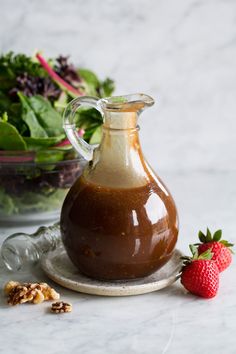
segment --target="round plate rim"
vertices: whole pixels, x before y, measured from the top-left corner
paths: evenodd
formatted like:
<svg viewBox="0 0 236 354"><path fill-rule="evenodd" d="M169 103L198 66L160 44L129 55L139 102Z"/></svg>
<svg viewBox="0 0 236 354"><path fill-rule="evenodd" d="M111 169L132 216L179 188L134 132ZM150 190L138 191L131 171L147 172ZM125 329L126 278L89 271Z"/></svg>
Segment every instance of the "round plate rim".
<svg viewBox="0 0 236 354"><path fill-rule="evenodd" d="M53 256L53 254L44 255L41 260L41 267L48 277L55 282L60 285L68 289L78 292L92 295L107 296L111 296L115 297L120 296L126 296L139 295L156 291L160 290L172 284L179 278L180 272L182 266L182 262L180 261L168 277L158 280L143 284L136 284L132 283L136 280L126 281L120 284L118 282L114 282L114 285L111 285L112 282L105 282L101 285L95 284L91 284L92 281L97 282L95 280L88 278L88 283L73 280L68 278L60 273L56 273L55 269L52 265L51 259L58 257L58 253ZM179 249L175 249L173 253L172 257L179 255L180 258L183 254ZM66 253L64 249L60 249L62 254ZM84 279L87 277L83 275ZM168 263L172 260L170 259Z"/></svg>

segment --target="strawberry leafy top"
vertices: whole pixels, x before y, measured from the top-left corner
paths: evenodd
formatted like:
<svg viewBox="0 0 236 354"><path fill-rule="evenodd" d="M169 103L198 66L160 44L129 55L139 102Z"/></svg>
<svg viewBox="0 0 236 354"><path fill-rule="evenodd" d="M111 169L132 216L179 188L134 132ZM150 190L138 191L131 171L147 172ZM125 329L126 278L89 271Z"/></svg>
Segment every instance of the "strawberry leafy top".
<svg viewBox="0 0 236 354"><path fill-rule="evenodd" d="M202 231L199 231L198 236L201 243L218 242L219 242L224 245L224 246L229 248L233 246L235 244L230 243L226 240L223 240L221 239L222 235L222 230L220 229L214 232L214 234L211 233L208 227L205 235Z"/></svg>
<svg viewBox="0 0 236 354"><path fill-rule="evenodd" d="M198 248L196 245L191 245L190 243L189 247L192 254L192 257L185 256L180 258L184 261L183 264L184 266L192 262L192 261L199 260L211 260L213 256L213 252L212 254L211 249L206 250L206 251L199 255Z"/></svg>

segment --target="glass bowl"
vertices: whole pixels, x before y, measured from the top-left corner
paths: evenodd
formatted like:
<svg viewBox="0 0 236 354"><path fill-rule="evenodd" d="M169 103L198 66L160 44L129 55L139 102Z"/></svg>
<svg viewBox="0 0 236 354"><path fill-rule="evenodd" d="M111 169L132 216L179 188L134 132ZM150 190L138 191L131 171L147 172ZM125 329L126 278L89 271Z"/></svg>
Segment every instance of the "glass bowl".
<svg viewBox="0 0 236 354"><path fill-rule="evenodd" d="M69 189L75 180L81 174L86 162L82 157L78 157L72 149L68 150L48 150L33 152L29 151L25 152L5 151L0 151L0 224L37 224L52 221L59 218L62 204Z"/></svg>

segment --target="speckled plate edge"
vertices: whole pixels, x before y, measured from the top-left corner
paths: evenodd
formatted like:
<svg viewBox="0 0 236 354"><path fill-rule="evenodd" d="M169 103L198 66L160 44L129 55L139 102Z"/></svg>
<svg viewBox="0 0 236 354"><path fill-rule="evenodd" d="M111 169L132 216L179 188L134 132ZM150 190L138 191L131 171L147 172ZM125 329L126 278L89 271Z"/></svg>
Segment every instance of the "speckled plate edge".
<svg viewBox="0 0 236 354"><path fill-rule="evenodd" d="M161 270L175 260L174 266L170 269L168 276L156 281L151 280L153 275L142 279L146 280L150 277L150 282L140 283L140 279L137 280L138 284L137 285L136 280L121 282L102 282L91 279L82 275L82 281L79 279L76 281L67 277L59 272L54 266L53 263L54 258L59 256L59 254L49 254L44 256L41 261L41 267L48 277L55 282L64 287L79 292L93 295L106 296L126 296L139 295L160 290L174 283L179 277L182 264L180 257L184 255L177 248L174 252L172 257L166 265ZM65 254L65 250L61 248L61 253ZM78 272L78 279L80 275Z"/></svg>

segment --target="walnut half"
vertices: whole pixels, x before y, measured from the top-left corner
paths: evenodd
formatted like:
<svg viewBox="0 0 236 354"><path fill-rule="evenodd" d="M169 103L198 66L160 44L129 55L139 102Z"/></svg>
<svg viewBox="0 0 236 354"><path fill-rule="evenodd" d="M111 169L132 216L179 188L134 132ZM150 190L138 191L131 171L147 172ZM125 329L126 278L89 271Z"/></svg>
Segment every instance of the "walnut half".
<svg viewBox="0 0 236 354"><path fill-rule="evenodd" d="M51 312L55 313L59 314L57 313L62 313L71 312L72 310L72 305L68 303L66 303L62 301L60 302L56 302L52 304L51 308Z"/></svg>
<svg viewBox="0 0 236 354"><path fill-rule="evenodd" d="M43 301L52 300L56 300L60 298L60 295L52 288L48 284L44 283L23 283L21 284L17 282L11 281L5 285L4 290L8 297L8 305L15 305L24 303L28 302L36 304L42 303Z"/></svg>
<svg viewBox="0 0 236 354"><path fill-rule="evenodd" d="M21 284L20 283L15 281L9 281L9 282L5 284L4 289L4 293L7 295L9 295L10 291L17 286Z"/></svg>

